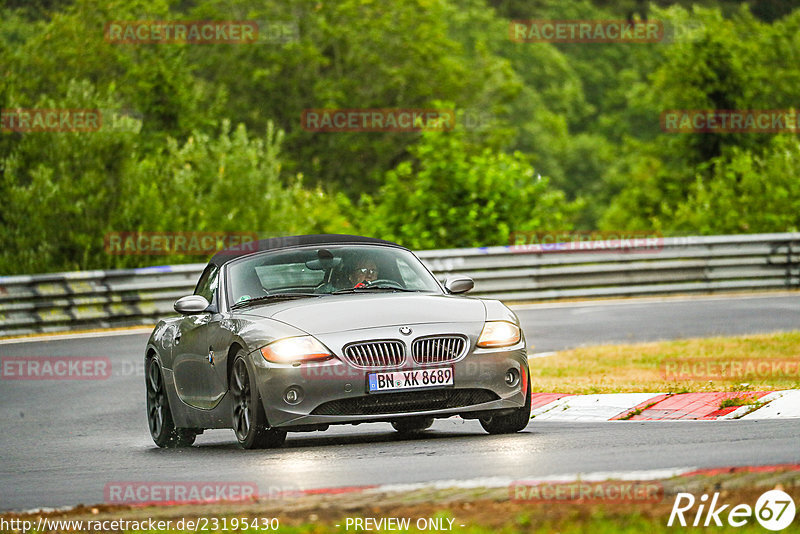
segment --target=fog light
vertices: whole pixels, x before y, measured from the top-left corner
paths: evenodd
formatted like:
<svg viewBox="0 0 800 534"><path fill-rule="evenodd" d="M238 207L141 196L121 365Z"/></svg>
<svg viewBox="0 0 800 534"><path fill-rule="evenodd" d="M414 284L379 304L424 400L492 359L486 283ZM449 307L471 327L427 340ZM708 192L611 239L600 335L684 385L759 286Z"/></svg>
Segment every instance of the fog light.
<svg viewBox="0 0 800 534"><path fill-rule="evenodd" d="M519 383L520 379L520 375L517 369L509 369L505 375L505 381L507 385L511 387L515 387Z"/></svg>
<svg viewBox="0 0 800 534"><path fill-rule="evenodd" d="M302 401L303 395L302 388L295 386L287 388L284 394L284 398L285 402L291 405L297 404Z"/></svg>

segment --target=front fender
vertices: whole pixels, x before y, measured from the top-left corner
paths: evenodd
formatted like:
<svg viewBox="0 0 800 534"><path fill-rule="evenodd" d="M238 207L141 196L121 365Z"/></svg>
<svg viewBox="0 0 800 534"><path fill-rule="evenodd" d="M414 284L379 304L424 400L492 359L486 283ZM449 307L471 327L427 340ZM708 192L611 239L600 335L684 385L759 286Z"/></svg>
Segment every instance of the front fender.
<svg viewBox="0 0 800 534"><path fill-rule="evenodd" d="M145 359L152 353L157 354L164 368L172 369L173 350L175 334L177 327L177 322L181 319L179 318L160 320L155 327L148 340L145 351Z"/></svg>
<svg viewBox="0 0 800 534"><path fill-rule="evenodd" d="M236 324L232 332L240 341L248 352L259 349L272 342L282 338L309 335L308 333L298 328L283 322L269 318L259 318L256 320L251 319L243 320L233 320Z"/></svg>
<svg viewBox="0 0 800 534"><path fill-rule="evenodd" d="M516 314L504 304L501 301L497 300L482 299L486 310L486 321L495 321L499 320L508 321L513 323L519 325L519 320Z"/></svg>

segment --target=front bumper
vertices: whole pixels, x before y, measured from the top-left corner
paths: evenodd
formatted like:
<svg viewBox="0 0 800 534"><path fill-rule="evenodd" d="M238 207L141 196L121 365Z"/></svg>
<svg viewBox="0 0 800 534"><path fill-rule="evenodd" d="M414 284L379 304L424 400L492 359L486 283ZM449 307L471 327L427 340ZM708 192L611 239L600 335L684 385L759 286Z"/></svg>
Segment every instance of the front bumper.
<svg viewBox="0 0 800 534"><path fill-rule="evenodd" d="M474 349L458 361L443 364L404 366L399 369L361 369L337 358L325 362L289 365L273 364L264 360L259 351L253 351L250 355L263 405L270 425L284 428L365 422L388 421L410 416L446 417L495 410L520 408L525 403L525 386L528 381L526 348L523 340L516 345L502 349ZM454 371L454 386L405 390L394 392L368 393L367 375L373 372L447 367L451 366ZM509 370L515 370L521 378L512 386L506 383L505 376ZM298 392L299 399L293 404L285 400L285 392L291 388Z"/></svg>

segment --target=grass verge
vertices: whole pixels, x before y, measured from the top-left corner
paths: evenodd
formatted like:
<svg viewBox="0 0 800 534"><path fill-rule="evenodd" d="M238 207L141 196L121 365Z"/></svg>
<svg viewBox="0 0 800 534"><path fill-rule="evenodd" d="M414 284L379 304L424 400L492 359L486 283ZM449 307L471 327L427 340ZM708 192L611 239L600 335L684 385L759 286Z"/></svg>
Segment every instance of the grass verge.
<svg viewBox="0 0 800 534"><path fill-rule="evenodd" d="M800 388L800 331L728 337L703 338L634 344L585 347L560 352L549 357L532 359L530 363L533 391L585 394L635 392L679 393L713 391L754 391L796 389Z"/></svg>

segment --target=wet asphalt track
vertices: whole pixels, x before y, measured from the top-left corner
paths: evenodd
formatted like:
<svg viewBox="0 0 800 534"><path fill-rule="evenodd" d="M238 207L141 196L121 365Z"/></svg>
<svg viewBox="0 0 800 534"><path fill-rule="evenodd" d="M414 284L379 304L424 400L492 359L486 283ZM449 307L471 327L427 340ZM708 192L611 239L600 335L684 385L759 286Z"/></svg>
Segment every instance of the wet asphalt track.
<svg viewBox="0 0 800 534"><path fill-rule="evenodd" d="M141 363L146 333L104 337L0 344L0 356L109 356L112 361L112 377L102 381L0 381L0 417L3 424L0 455L0 510L103 502L105 484L123 481L217 481L257 483L261 493L327 487L425 482L486 477L529 479L541 476L581 472L800 463L800 420L667 423L531 423L524 433L508 436L487 436L476 422L453 419L437 421L428 433L412 439L398 437L388 424L334 427L324 433L290 434L284 449L245 452L237 449L232 431L207 431L190 450L159 450L151 442L145 420L144 381ZM534 306L517 310L534 353L580 345L785 330L800 328L800 294L772 296Z"/></svg>

